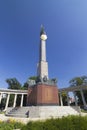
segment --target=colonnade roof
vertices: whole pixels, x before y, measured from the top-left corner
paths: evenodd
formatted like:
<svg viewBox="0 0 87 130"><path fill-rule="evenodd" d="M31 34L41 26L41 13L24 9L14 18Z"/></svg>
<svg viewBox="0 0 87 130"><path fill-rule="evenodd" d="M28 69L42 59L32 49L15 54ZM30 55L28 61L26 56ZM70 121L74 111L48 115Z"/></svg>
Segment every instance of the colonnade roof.
<svg viewBox="0 0 87 130"><path fill-rule="evenodd" d="M71 92L75 91L86 90L87 89L87 85L82 85L78 86L72 86L64 88L59 89L59 92Z"/></svg>
<svg viewBox="0 0 87 130"><path fill-rule="evenodd" d="M28 92L28 90L18 90L10 89L6 89L0 88L0 92L2 93L6 93L17 94L27 94Z"/></svg>

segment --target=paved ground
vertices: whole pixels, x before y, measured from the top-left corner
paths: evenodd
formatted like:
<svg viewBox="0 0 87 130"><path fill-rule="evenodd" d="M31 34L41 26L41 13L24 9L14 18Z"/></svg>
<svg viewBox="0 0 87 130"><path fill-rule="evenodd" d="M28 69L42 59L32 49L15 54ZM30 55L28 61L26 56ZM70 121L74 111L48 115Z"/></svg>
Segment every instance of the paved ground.
<svg viewBox="0 0 87 130"><path fill-rule="evenodd" d="M87 116L87 113L85 113L81 112L81 116Z"/></svg>
<svg viewBox="0 0 87 130"><path fill-rule="evenodd" d="M25 124L29 122L30 121L42 120L46 120L43 118L44 119L36 118L24 118L12 117L8 117L3 114L0 114L0 121L7 121L7 120L11 121L15 121L20 122ZM81 116L87 116L87 113L81 113Z"/></svg>
<svg viewBox="0 0 87 130"><path fill-rule="evenodd" d="M47 120L45 118L39 119L41 118L24 118L12 117L5 116L4 114L0 114L0 121L9 121L7 120L11 121L15 121L20 122L25 124L29 122L30 121L45 120Z"/></svg>

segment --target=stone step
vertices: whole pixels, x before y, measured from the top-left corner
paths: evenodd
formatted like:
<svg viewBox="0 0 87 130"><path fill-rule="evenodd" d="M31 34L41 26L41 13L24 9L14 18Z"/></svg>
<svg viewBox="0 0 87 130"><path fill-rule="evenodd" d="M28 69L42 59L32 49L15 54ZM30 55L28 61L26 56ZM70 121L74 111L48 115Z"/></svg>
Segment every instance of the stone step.
<svg viewBox="0 0 87 130"><path fill-rule="evenodd" d="M6 116L14 117L27 118L28 116L27 115L17 114L6 114Z"/></svg>
<svg viewBox="0 0 87 130"><path fill-rule="evenodd" d="M31 106L27 107L23 107L10 109L9 107L9 111L6 112L6 115L10 116L19 117L28 117L29 116L31 118L41 118L56 117L60 117L70 115L76 115L80 114L80 108L78 107L64 106Z"/></svg>
<svg viewBox="0 0 87 130"><path fill-rule="evenodd" d="M19 117L27 117L28 116L28 112L29 110L26 106L25 108L21 107L20 108L16 108L8 109L6 113L6 116Z"/></svg>

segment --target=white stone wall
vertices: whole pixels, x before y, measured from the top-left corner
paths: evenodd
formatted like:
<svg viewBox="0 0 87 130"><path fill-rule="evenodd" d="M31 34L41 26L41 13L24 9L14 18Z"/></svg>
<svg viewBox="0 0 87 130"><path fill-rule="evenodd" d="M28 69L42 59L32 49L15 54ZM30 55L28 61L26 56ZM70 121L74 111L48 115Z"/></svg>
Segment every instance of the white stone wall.
<svg viewBox="0 0 87 130"><path fill-rule="evenodd" d="M80 113L80 107L76 106L70 107L72 106L38 106L34 107L33 105L32 109L30 109L29 113L30 111L30 118L34 117L34 113L35 115L36 113L37 117L42 118L47 118L45 119L49 118L53 118L52 117L54 118L66 116L71 115L79 115Z"/></svg>
<svg viewBox="0 0 87 130"><path fill-rule="evenodd" d="M59 117L71 115L78 115L80 111L79 107L75 107L65 106L60 107L62 106L53 106L49 107L41 107L39 108L40 114L41 119L43 116L44 118L51 117Z"/></svg>

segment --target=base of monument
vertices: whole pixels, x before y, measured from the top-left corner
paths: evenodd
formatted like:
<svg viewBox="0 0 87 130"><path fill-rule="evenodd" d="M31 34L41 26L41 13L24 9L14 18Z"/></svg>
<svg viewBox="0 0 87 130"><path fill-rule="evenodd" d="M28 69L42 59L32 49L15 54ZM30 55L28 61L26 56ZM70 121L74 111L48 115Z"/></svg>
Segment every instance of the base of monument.
<svg viewBox="0 0 87 130"><path fill-rule="evenodd" d="M33 105L34 106L45 106L43 105L48 106L54 106L59 104L58 90L57 86L44 84L40 83L42 84L37 84L33 86L30 86L28 89L27 104L29 106Z"/></svg>
<svg viewBox="0 0 87 130"><path fill-rule="evenodd" d="M29 117L32 118L45 118L46 119L51 118L55 118L71 115L79 115L80 113L80 108L75 106L71 107L72 106L32 106L29 112Z"/></svg>
<svg viewBox="0 0 87 130"><path fill-rule="evenodd" d="M7 117L8 116L15 117L21 117L19 118L23 117L28 118L33 120L34 119L38 119L36 120L42 119L57 118L64 117L62 116L75 115L79 115L81 114L80 107L78 106L29 106L25 107L13 108L8 108L6 112Z"/></svg>

